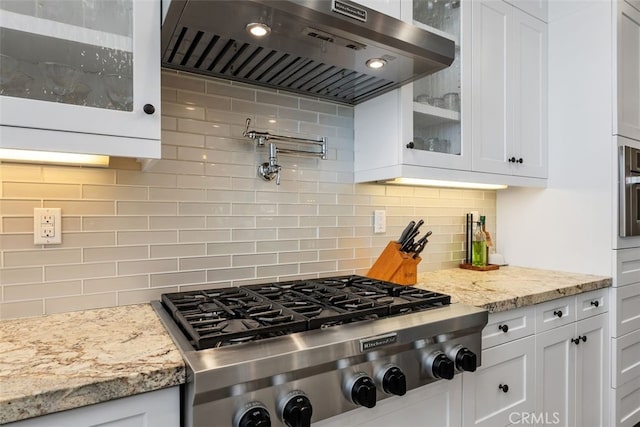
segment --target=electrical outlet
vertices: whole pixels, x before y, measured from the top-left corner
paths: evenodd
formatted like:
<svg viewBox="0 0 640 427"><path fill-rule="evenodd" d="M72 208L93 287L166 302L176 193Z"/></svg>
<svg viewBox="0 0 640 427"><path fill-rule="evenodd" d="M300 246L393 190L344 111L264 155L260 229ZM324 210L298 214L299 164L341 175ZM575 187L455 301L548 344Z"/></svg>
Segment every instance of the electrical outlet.
<svg viewBox="0 0 640 427"><path fill-rule="evenodd" d="M61 212L61 208L34 208L34 244L62 244Z"/></svg>
<svg viewBox="0 0 640 427"><path fill-rule="evenodd" d="M386 231L386 211L382 210L375 210L374 213L374 233L385 233Z"/></svg>

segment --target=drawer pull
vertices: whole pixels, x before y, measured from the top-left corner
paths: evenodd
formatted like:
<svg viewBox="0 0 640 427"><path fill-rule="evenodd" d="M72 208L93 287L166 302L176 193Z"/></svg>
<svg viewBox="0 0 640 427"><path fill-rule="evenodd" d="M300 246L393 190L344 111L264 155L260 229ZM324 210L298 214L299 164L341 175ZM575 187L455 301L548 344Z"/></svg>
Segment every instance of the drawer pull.
<svg viewBox="0 0 640 427"><path fill-rule="evenodd" d="M590 304L596 308L600 307L599 306L599 301L595 300L593 301L591 301Z"/></svg>
<svg viewBox="0 0 640 427"><path fill-rule="evenodd" d="M500 330L504 332L504 333L508 332L509 326L505 324L506 325L499 325L498 328Z"/></svg>
<svg viewBox="0 0 640 427"><path fill-rule="evenodd" d="M509 389L509 386L506 384L500 384L498 388L504 392L505 393L507 393Z"/></svg>
<svg viewBox="0 0 640 427"><path fill-rule="evenodd" d="M556 310L558 311L554 311L553 314L559 318L562 318L563 314L564 313L560 310Z"/></svg>

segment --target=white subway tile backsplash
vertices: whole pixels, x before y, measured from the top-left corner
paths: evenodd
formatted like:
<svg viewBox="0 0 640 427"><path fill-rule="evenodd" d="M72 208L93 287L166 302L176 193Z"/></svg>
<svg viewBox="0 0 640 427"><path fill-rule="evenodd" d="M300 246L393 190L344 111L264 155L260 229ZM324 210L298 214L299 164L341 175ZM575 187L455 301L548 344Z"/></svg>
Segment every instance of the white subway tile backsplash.
<svg viewBox="0 0 640 427"><path fill-rule="evenodd" d="M18 200L6 199L4 200L0 199L0 216L21 215L33 215L33 209L38 207L42 207L40 201L28 200Z"/></svg>
<svg viewBox="0 0 640 427"><path fill-rule="evenodd" d="M229 230L181 230L178 232L179 236L179 243L202 242L229 241L230 237L230 233Z"/></svg>
<svg viewBox="0 0 640 427"><path fill-rule="evenodd" d="M82 253L83 261L86 262L114 261L123 260L134 260L145 259L149 257L149 250L148 246L120 246L122 247L90 248L85 248Z"/></svg>
<svg viewBox="0 0 640 427"><path fill-rule="evenodd" d="M277 254L273 253L268 253L264 254L254 254L232 255L232 266L236 267L247 266L254 266L277 264Z"/></svg>
<svg viewBox="0 0 640 427"><path fill-rule="evenodd" d="M205 243L195 243L191 244L178 244L156 245L150 245L150 258L168 258L175 257L177 258L182 257L204 255L207 253L207 248Z"/></svg>
<svg viewBox="0 0 640 427"><path fill-rule="evenodd" d="M199 229L206 228L206 217L202 216L151 216L150 219L149 228L153 230L175 230L176 228L181 229Z"/></svg>
<svg viewBox="0 0 640 427"><path fill-rule="evenodd" d="M294 275L299 273L299 264L296 263L292 264L286 264L281 261L281 264L277 265L265 266L257 266L257 275L261 277L277 277ZM289 279L283 279L286 280L291 280Z"/></svg>
<svg viewBox="0 0 640 427"><path fill-rule="evenodd" d="M89 263L70 265L46 265L44 268L44 277L45 281L55 281L90 278L95 277L101 277L114 276L116 273L116 264L113 262L104 262L102 263Z"/></svg>
<svg viewBox="0 0 640 427"><path fill-rule="evenodd" d="M9 164L0 165L0 319L149 301L166 292L259 283L268 280L286 280L366 272L388 242L397 238L409 220L425 219L424 229L434 230L419 270L455 267L464 254L464 213L474 209L487 216L489 229L495 233L495 191L460 190L353 183L353 108L281 92L169 70L162 71L162 158L148 166L144 173L133 159L113 158L109 169ZM247 118L252 119L251 129L311 138L328 137L328 159L278 155L278 163L282 168L280 186L257 177L257 167L268 159L268 147L258 147L255 141L242 136ZM59 245L33 246L32 221L33 207L62 207L63 243ZM387 233L373 234L372 217L375 208L387 211Z"/></svg>
<svg viewBox="0 0 640 427"><path fill-rule="evenodd" d="M298 251L294 252L279 252L278 262L281 264L306 262L317 261L319 256L317 251Z"/></svg>
<svg viewBox="0 0 640 427"><path fill-rule="evenodd" d="M0 270L0 284L15 284L37 282L39 283L43 281L43 269L42 265L37 267L19 268L4 268Z"/></svg>
<svg viewBox="0 0 640 427"><path fill-rule="evenodd" d="M0 303L0 319L10 319L14 318L38 316L44 314L44 304L43 299L37 299L37 300L13 302Z"/></svg>
<svg viewBox="0 0 640 427"><path fill-rule="evenodd" d="M193 78L187 74L183 74L166 70L162 72L161 79L162 86L166 88L170 88L186 90L201 93L205 93L205 81L200 78Z"/></svg>
<svg viewBox="0 0 640 427"><path fill-rule="evenodd" d="M88 294L95 293L106 293L104 292L132 289L149 288L149 275L144 274L142 275L124 276L93 279L85 279L83 285L84 293Z"/></svg>
<svg viewBox="0 0 640 427"><path fill-rule="evenodd" d="M229 215L231 212L231 203L219 203L207 202L199 203L181 202L178 206L178 215Z"/></svg>
<svg viewBox="0 0 640 427"><path fill-rule="evenodd" d="M254 241L275 240L277 237L277 229L236 229L232 230L232 241Z"/></svg>
<svg viewBox="0 0 640 427"><path fill-rule="evenodd" d="M0 230L5 233L33 233L34 226L33 225L33 217L2 217L0 223Z"/></svg>
<svg viewBox="0 0 640 427"><path fill-rule="evenodd" d="M241 254L256 253L256 242L225 242L223 243L210 243L206 244L206 254L211 255L220 255Z"/></svg>
<svg viewBox="0 0 640 427"><path fill-rule="evenodd" d="M117 301L115 292L109 292L111 293L90 294L75 296L68 296L56 298L51 298L45 299L45 310L46 314L52 314L64 312L84 310L109 307L116 305Z"/></svg>
<svg viewBox="0 0 640 427"><path fill-rule="evenodd" d="M117 244L120 245L156 244L165 243L177 243L178 239L178 232L174 229L169 231L122 231L117 233Z"/></svg>
<svg viewBox="0 0 640 427"><path fill-rule="evenodd" d="M41 266L43 259L46 259L48 264L54 265L59 264L66 264L81 263L82 254L80 249L35 249L37 250L17 251L4 251L3 264L6 267L39 266Z"/></svg>
<svg viewBox="0 0 640 427"><path fill-rule="evenodd" d="M118 201L116 206L118 215L177 215L177 202L162 202L144 201L140 202L122 201Z"/></svg>
<svg viewBox="0 0 640 427"><path fill-rule="evenodd" d="M148 260L136 261L122 261L118 262L118 275L129 275L146 273L169 272L175 272L178 268L178 259L171 258L169 259Z"/></svg>
<svg viewBox="0 0 640 427"><path fill-rule="evenodd" d="M216 269L211 270L207 270L207 281L209 282L230 281L246 279L253 279L256 275L256 267L240 267L238 268Z"/></svg>
<svg viewBox="0 0 640 427"><path fill-rule="evenodd" d="M20 182L2 181L2 197L21 199L43 199L52 198L79 199L81 196L81 185L77 184L59 184L37 183Z"/></svg>
<svg viewBox="0 0 640 427"><path fill-rule="evenodd" d="M164 287L174 285L185 285L202 283L206 281L206 273L205 269L200 271L192 271L173 273L151 274L151 287Z"/></svg>
<svg viewBox="0 0 640 427"><path fill-rule="evenodd" d="M82 291L82 281L78 280L73 281L51 282L45 283L25 284L5 286L3 296L5 302L24 300L32 300L35 298L45 298L72 295L79 295Z"/></svg>

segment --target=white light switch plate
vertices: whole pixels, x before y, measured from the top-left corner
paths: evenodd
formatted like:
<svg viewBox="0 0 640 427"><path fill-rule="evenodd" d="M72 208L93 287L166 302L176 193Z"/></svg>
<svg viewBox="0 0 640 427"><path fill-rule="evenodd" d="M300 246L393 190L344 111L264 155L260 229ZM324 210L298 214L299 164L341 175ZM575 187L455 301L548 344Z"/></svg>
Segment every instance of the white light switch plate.
<svg viewBox="0 0 640 427"><path fill-rule="evenodd" d="M386 211L382 210L375 210L374 213L374 233L385 233L386 231Z"/></svg>
<svg viewBox="0 0 640 427"><path fill-rule="evenodd" d="M34 208L34 244L62 244L61 221L61 208Z"/></svg>

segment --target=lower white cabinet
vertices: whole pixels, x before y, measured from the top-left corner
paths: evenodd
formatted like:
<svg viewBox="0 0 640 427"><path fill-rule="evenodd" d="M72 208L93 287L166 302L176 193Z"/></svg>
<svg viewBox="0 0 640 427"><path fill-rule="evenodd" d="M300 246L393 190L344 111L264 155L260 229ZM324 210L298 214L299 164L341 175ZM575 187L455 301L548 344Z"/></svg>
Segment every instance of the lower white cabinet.
<svg viewBox="0 0 640 427"><path fill-rule="evenodd" d="M180 401L179 386L169 388L145 393L70 410L8 424L7 427L180 427Z"/></svg>
<svg viewBox="0 0 640 427"><path fill-rule="evenodd" d="M463 373L463 426L505 426L521 419L523 414L532 412L534 408L534 392L535 340L533 336L523 338L490 348L482 351L482 366L473 373Z"/></svg>
<svg viewBox="0 0 640 427"><path fill-rule="evenodd" d="M427 426L450 427L461 427L461 403L462 375L458 374L450 381L442 380L407 392L405 396L400 397L396 396L390 397L381 401L373 408L359 408L352 411L312 424L316 427L338 427L351 426L384 427L394 426L399 427Z"/></svg>
<svg viewBox="0 0 640 427"><path fill-rule="evenodd" d="M549 420L558 420L557 425L571 427L594 426L608 426L608 361L609 357L608 338L608 315L602 314L544 332L536 335L536 406L535 415L541 419L540 425Z"/></svg>

